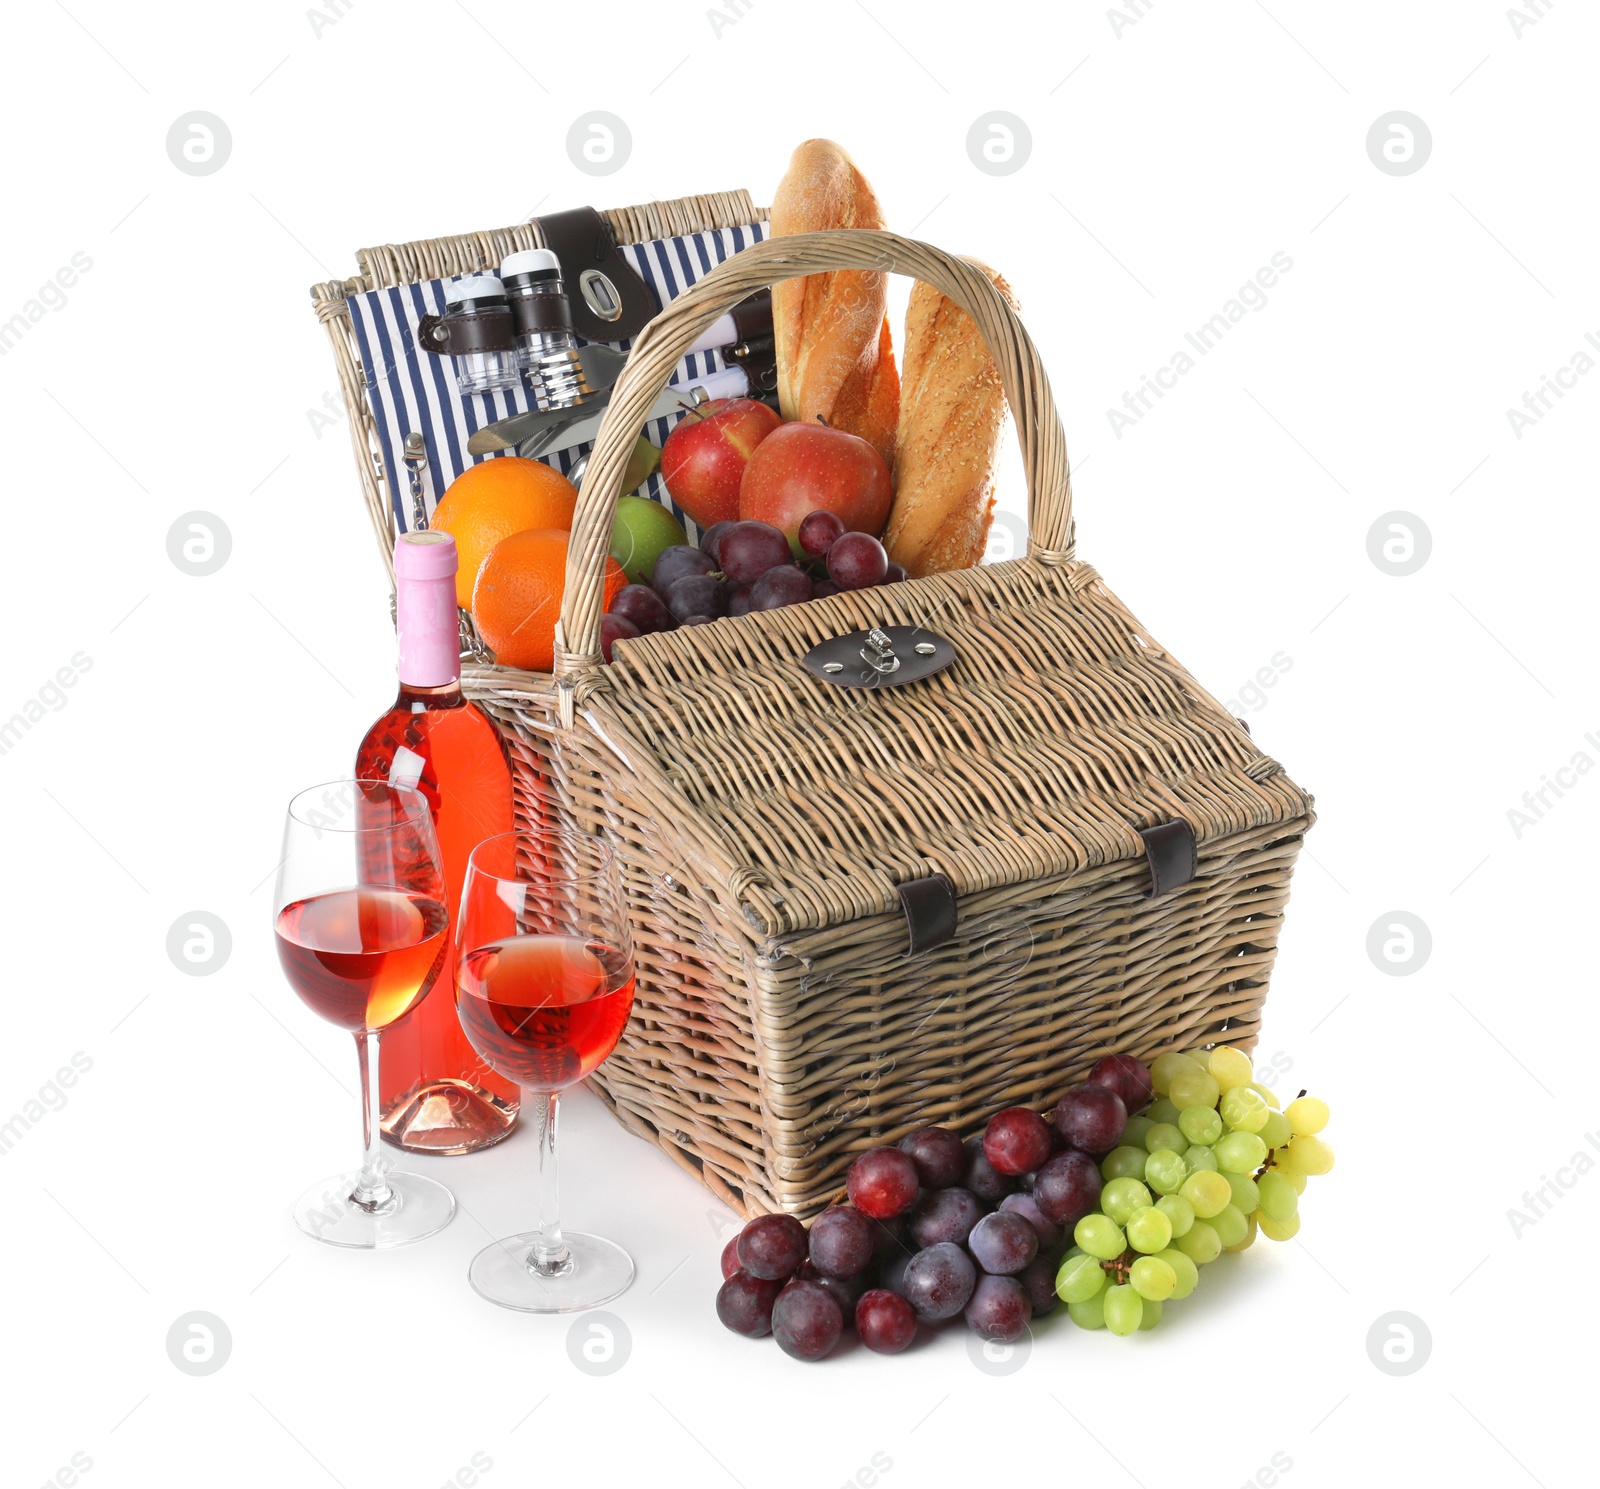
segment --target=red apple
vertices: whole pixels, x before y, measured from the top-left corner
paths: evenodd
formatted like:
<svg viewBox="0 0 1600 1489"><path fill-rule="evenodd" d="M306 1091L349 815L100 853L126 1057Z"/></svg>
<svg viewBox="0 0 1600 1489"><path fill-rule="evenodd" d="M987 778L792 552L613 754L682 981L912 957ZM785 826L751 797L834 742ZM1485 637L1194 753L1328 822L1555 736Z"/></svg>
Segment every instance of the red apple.
<svg viewBox="0 0 1600 1489"><path fill-rule="evenodd" d="M748 461L760 443L782 424L781 416L769 406L752 398L715 399L690 413L673 428L662 450L661 473L673 500L702 530L720 521L737 520L741 481Z"/></svg>
<svg viewBox="0 0 1600 1489"><path fill-rule="evenodd" d="M799 525L810 513L821 510L836 513L847 530L879 535L888 520L892 496L890 471L879 452L865 439L821 423L786 423L763 440L747 464L740 490L739 511L740 519L765 521L784 532L796 557L803 556L798 539Z"/></svg>

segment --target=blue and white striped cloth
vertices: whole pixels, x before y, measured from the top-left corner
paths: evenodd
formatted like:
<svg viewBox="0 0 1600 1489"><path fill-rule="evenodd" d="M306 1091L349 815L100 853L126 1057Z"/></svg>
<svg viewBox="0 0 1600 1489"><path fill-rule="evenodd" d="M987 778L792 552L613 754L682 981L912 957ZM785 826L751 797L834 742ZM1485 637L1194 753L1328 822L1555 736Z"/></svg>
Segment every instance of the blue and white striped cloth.
<svg viewBox="0 0 1600 1489"><path fill-rule="evenodd" d="M443 313L443 280L361 293L348 299L398 530L409 531L411 520L410 475L400 458L407 433L421 431L428 459L422 485L429 516L446 489L467 466L496 456L472 457L466 447L469 436L481 427L530 407L526 384L491 394L462 394L456 386L452 359L418 351L416 333L422 315ZM621 247L661 306L681 294L717 264L768 235L768 224L760 223ZM702 352L683 359L671 381L701 378L725 366L718 352ZM544 458L565 474L591 446L585 444ZM645 492L683 519L657 474L651 478ZM663 417L643 431L657 446L663 444L676 419ZM609 344L626 352L630 341Z"/></svg>

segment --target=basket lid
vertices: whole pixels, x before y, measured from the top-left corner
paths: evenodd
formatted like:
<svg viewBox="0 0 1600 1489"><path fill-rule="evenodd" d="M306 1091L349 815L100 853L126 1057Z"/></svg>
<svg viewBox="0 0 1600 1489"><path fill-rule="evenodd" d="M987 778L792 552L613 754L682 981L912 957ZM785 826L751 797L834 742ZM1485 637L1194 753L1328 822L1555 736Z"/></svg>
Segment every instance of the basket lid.
<svg viewBox="0 0 1600 1489"><path fill-rule="evenodd" d="M1023 559L855 593L628 642L581 685L578 714L617 756L674 842L737 901L753 928L770 937L838 924L870 914L900 914L897 885L943 873L961 894L1146 857L1140 829L1182 818L1200 843L1308 816L1312 800L1137 622L1088 564ZM839 689L807 672L800 659L822 639L872 626L921 625L953 643L957 656L949 669L907 686L874 690Z"/></svg>

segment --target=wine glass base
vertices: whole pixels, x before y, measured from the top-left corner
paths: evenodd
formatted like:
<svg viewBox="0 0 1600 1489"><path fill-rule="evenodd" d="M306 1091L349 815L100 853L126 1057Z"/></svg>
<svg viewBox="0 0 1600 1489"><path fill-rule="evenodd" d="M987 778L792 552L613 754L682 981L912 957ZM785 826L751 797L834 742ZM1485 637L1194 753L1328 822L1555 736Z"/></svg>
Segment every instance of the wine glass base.
<svg viewBox="0 0 1600 1489"><path fill-rule="evenodd" d="M354 1172L330 1177L302 1193L292 1209L296 1224L311 1237L327 1244L354 1249L387 1249L408 1245L438 1233L450 1223L456 1213L456 1201L448 1187L418 1174L389 1172L385 1177L394 1197L381 1211L367 1211L349 1200L360 1176Z"/></svg>
<svg viewBox="0 0 1600 1489"><path fill-rule="evenodd" d="M531 1269L528 1263L537 1233L512 1235L483 1249L469 1266L469 1283L479 1295L499 1306L520 1311L553 1314L583 1311L614 1299L628 1288L636 1274L632 1257L618 1245L603 1238L583 1233L565 1232L563 1237L571 1258L560 1274L544 1276Z"/></svg>

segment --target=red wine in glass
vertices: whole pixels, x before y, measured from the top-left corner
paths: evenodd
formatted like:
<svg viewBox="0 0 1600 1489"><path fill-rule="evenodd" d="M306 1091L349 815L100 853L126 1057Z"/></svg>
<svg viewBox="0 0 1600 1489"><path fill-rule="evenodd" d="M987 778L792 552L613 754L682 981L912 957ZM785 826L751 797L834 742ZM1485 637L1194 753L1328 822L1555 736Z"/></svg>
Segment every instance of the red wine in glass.
<svg viewBox="0 0 1600 1489"><path fill-rule="evenodd" d="M492 1067L527 1089L557 1091L586 1078L611 1054L626 1024L633 1005L634 977L631 960L606 943L567 935L527 935L513 937L468 951L457 970L458 1012L468 1037Z"/></svg>
<svg viewBox="0 0 1600 1489"><path fill-rule="evenodd" d="M302 1000L320 1017L348 1031L384 1029L410 1011L432 985L443 958L448 922L446 907L434 898L393 889L341 889L296 900L280 910L276 924L277 951L285 976Z"/></svg>

